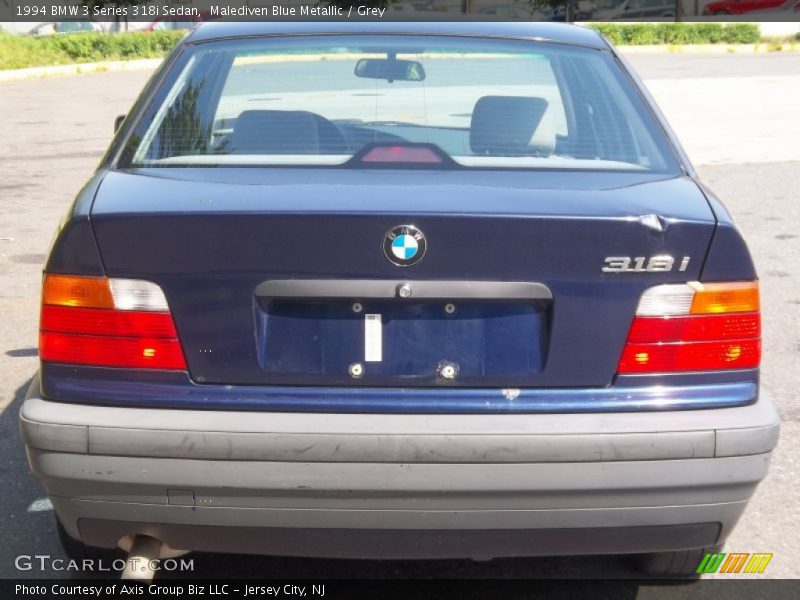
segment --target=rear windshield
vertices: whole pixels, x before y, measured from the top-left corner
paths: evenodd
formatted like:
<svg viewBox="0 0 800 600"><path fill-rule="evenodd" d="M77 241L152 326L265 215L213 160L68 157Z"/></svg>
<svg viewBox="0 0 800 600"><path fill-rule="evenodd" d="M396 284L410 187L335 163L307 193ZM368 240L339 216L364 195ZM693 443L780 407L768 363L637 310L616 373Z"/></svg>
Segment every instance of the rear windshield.
<svg viewBox="0 0 800 600"><path fill-rule="evenodd" d="M122 167L277 165L353 165L372 156L377 162L435 162L438 155L445 166L473 168L547 168L668 171L676 169L675 159L644 104L608 52L551 43L447 37L330 35L212 42L191 47L156 96L130 138L121 161Z"/></svg>

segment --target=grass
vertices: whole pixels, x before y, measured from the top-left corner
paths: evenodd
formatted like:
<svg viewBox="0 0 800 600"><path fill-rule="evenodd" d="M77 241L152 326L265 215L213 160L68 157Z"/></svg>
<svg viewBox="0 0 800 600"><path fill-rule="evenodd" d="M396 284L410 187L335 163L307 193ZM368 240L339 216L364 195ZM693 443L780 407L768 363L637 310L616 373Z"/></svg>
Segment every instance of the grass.
<svg viewBox="0 0 800 600"><path fill-rule="evenodd" d="M783 51L785 47L792 51L796 51L800 37L800 33L795 35L783 36L768 36L762 37L760 43L765 45L768 52L776 52Z"/></svg>

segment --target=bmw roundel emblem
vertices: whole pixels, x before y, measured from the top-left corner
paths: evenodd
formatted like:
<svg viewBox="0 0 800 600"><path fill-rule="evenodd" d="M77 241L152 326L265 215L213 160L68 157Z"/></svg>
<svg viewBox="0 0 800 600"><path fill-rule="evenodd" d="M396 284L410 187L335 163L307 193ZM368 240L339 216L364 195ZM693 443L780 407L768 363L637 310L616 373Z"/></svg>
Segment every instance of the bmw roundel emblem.
<svg viewBox="0 0 800 600"><path fill-rule="evenodd" d="M423 233L413 225L401 225L393 228L386 234L383 243L383 251L388 260L399 266L410 266L420 261L423 257L426 251L426 239Z"/></svg>

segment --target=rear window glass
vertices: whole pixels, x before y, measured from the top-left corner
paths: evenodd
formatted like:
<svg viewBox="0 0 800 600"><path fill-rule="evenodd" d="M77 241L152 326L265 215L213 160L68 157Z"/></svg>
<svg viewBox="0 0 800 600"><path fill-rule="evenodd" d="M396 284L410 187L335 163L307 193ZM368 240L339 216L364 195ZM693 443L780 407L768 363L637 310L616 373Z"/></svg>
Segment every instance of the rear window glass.
<svg viewBox="0 0 800 600"><path fill-rule="evenodd" d="M122 166L342 165L378 146L389 146L404 156L429 156L401 153L404 148L424 144L463 167L612 169L664 171L675 168L674 159L645 107L608 53L558 44L426 36L355 36L349 35L214 42L196 46L154 101L123 154ZM379 156L391 162L391 152Z"/></svg>

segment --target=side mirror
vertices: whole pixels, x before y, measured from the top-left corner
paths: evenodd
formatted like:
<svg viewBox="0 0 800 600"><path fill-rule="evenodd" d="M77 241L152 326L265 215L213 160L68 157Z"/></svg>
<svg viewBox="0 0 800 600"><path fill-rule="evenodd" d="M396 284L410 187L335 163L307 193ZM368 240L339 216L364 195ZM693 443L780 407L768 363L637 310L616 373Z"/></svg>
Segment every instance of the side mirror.
<svg viewBox="0 0 800 600"><path fill-rule="evenodd" d="M119 115L115 118L114 125L114 134L118 131L125 119L126 115L122 114L124 115Z"/></svg>
<svg viewBox="0 0 800 600"><path fill-rule="evenodd" d="M421 63L414 61L391 59L362 59L357 62L354 73L356 77L375 79L382 79L390 82L395 81L423 81L426 75L423 67Z"/></svg>

